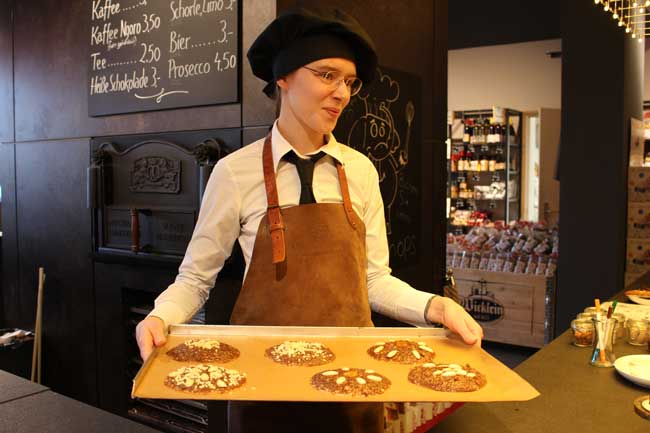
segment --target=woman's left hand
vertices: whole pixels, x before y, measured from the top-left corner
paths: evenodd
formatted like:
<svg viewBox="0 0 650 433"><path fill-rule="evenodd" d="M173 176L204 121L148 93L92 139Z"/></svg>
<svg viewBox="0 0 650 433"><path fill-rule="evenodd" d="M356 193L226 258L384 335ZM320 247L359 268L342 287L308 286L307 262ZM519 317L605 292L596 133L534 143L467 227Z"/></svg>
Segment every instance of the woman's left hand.
<svg viewBox="0 0 650 433"><path fill-rule="evenodd" d="M467 313L463 307L449 298L441 296L436 296L431 302L428 311L426 312L428 320L442 324L460 336L466 344L480 344L483 337L483 331L480 325Z"/></svg>

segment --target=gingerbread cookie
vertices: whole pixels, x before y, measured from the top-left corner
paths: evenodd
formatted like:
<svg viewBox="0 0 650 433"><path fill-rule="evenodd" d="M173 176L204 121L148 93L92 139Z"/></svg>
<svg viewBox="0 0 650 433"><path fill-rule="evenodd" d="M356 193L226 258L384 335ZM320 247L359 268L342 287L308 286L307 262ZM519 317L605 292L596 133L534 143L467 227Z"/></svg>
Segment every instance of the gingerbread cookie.
<svg viewBox="0 0 650 433"><path fill-rule="evenodd" d="M296 341L286 341L266 349L265 356L280 364L295 366L316 366L326 364L333 361L335 357L334 353L327 347L321 343L316 342Z"/></svg>
<svg viewBox="0 0 650 433"><path fill-rule="evenodd" d="M475 391L483 387L487 382L485 375L484 375L467 364L463 367L457 364L441 364L428 363L415 367L409 372L408 379L411 383L443 392L468 392Z"/></svg>
<svg viewBox="0 0 650 433"><path fill-rule="evenodd" d="M650 289L637 289L633 290L628 290L623 293L628 296L636 296L644 298L650 298Z"/></svg>
<svg viewBox="0 0 650 433"><path fill-rule="evenodd" d="M194 362L218 362L222 363L231 361L239 357L240 353L238 349L228 344L219 341L215 339L190 339L169 350L167 354L175 360L183 362L189 361Z"/></svg>
<svg viewBox="0 0 650 433"><path fill-rule="evenodd" d="M320 372L312 376L311 383L316 389L333 393L357 396L365 396L381 394L392 385L389 379L373 370L356 368L343 367L343 368L328 370Z"/></svg>
<svg viewBox="0 0 650 433"><path fill-rule="evenodd" d="M395 341L380 342L370 347L366 352L373 358L384 361L396 362L404 364L411 364L423 362L430 362L435 356L435 351L423 342L415 342L407 340L393 340Z"/></svg>
<svg viewBox="0 0 650 433"><path fill-rule="evenodd" d="M236 370L226 369L221 367L204 364L182 367L169 373L165 379L165 385L174 389L182 391L195 393L204 392L218 392L223 393L242 386L246 381L246 375Z"/></svg>

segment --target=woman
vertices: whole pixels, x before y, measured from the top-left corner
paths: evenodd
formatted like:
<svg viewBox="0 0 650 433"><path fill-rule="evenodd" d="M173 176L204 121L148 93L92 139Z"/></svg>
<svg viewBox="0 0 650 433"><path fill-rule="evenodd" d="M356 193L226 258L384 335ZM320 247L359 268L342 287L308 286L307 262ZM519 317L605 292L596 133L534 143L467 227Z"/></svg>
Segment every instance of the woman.
<svg viewBox="0 0 650 433"><path fill-rule="evenodd" d="M157 298L154 311L137 326L136 335L143 359L148 358L153 346L165 344L164 326L189 320L202 305L235 241L239 240L247 264L244 283L231 316L231 324L291 326L371 326L371 309L409 323L441 322L460 335L467 344L481 343L482 329L459 305L448 299L421 292L390 275L384 213L376 169L364 155L336 141L331 134L343 109L364 82L372 80L378 62L371 39L355 20L341 11L296 9L282 15L272 22L251 46L248 56L254 74L268 82L264 92L270 95L277 92L280 99L279 116L268 136L243 148L219 161L210 179L197 224L176 281ZM375 404L233 402L229 410L230 432L302 431L317 432L383 432L383 405Z"/></svg>

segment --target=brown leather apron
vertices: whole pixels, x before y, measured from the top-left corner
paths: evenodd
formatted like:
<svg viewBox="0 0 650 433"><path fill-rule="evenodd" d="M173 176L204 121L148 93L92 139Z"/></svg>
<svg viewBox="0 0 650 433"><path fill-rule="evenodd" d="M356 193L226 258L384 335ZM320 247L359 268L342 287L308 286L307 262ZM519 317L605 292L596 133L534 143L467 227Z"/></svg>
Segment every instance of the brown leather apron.
<svg viewBox="0 0 650 433"><path fill-rule="evenodd" d="M337 160L336 164L344 204L329 203L301 205L280 210L278 201L270 134L265 141L263 151L263 166L268 205L268 211L260 223L248 272L231 317L231 325L303 326L372 326L366 282L365 226L352 208L344 169ZM285 432L378 433L384 430L383 403L229 402L229 433L281 433Z"/></svg>

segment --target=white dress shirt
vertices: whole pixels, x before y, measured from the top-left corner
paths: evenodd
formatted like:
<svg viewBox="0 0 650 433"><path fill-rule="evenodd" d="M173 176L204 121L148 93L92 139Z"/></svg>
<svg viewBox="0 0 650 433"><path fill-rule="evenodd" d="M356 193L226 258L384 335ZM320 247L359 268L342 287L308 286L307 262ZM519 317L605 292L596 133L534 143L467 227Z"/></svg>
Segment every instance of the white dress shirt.
<svg viewBox="0 0 650 433"><path fill-rule="evenodd" d="M206 300L225 261L231 253L234 243L238 238L245 260L247 273L260 221L267 211L267 200L262 167L263 138L219 160L209 179L194 232L174 283L157 297L154 310L149 314L162 319L166 325L186 322L199 310ZM334 158L342 163L346 171L352 206L366 225L367 278L368 296L372 310L401 321L414 324L425 325L424 310L432 294L417 290L391 275L383 205L376 168L365 155L338 142L331 134L329 142L317 150L328 154L314 165L313 192L317 203L342 203L341 191ZM277 129L277 121L272 130L272 148L280 207L298 206L301 190L300 178L294 165L281 159L293 148Z"/></svg>

